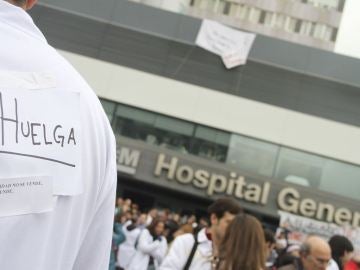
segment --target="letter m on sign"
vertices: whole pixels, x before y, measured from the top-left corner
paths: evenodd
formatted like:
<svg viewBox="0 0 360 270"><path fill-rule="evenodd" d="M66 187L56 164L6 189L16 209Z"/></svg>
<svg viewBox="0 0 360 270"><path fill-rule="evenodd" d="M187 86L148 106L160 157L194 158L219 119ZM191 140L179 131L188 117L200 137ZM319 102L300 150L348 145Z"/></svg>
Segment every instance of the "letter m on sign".
<svg viewBox="0 0 360 270"><path fill-rule="evenodd" d="M140 151L131 149L126 147L122 147L118 149L117 157L118 157L117 163L117 167L120 172L123 172L129 174L134 174L136 173L136 169L138 165L140 157Z"/></svg>

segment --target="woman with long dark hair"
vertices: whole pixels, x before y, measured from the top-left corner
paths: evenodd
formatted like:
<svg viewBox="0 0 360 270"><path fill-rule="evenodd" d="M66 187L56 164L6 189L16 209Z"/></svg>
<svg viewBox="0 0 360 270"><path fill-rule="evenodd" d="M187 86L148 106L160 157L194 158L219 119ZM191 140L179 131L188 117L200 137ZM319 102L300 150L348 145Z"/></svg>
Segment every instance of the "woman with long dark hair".
<svg viewBox="0 0 360 270"><path fill-rule="evenodd" d="M126 270L157 270L166 254L167 248L167 240L163 235L165 227L164 221L156 217L149 226L141 232L138 242L136 244L136 252Z"/></svg>
<svg viewBox="0 0 360 270"><path fill-rule="evenodd" d="M333 260L337 263L339 270L343 270L344 269L344 265L350 260L353 254L354 248L350 240L344 236L339 235L335 235L330 238L329 243L329 244L331 248L332 256Z"/></svg>
<svg viewBox="0 0 360 270"><path fill-rule="evenodd" d="M263 229L259 221L253 216L245 214L241 214L236 216L229 226L225 234L225 236L219 248L219 256L216 270L265 270L266 252L266 247Z"/></svg>

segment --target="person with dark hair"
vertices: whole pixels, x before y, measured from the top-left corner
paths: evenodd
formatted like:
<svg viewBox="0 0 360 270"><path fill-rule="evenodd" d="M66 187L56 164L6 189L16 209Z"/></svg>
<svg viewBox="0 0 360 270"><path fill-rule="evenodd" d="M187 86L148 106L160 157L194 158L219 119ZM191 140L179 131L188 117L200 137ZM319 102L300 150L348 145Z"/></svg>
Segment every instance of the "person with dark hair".
<svg viewBox="0 0 360 270"><path fill-rule="evenodd" d="M0 0L0 123L0 185L12 187L0 200L0 269L11 270L25 269L38 270L58 269L65 270L92 270L107 269L109 265L112 238L117 178L115 138L108 119L98 98L94 92L80 75L47 41L45 37L26 11L36 4L37 0Z"/></svg>
<svg viewBox="0 0 360 270"><path fill-rule="evenodd" d="M350 260L353 254L354 248L350 240L344 236L339 235L335 235L330 238L329 243L329 244L331 248L331 252L333 260L335 261L337 265L339 270L343 270L344 269L344 265Z"/></svg>
<svg viewBox="0 0 360 270"><path fill-rule="evenodd" d="M265 270L266 249L264 233L260 222L253 216L245 214L241 214L236 216L227 229L224 237L219 247L219 259L215 270Z"/></svg>
<svg viewBox="0 0 360 270"><path fill-rule="evenodd" d="M236 215L242 212L242 209L238 202L233 199L227 198L222 198L217 200L209 206L208 211L211 225L210 228L204 228L195 235L191 234L186 234L176 237L169 251L160 268L162 270L210 270L216 262L219 255L219 245L223 238L227 228Z"/></svg>
<svg viewBox="0 0 360 270"><path fill-rule="evenodd" d="M168 219L166 222L165 227L165 232L164 234L169 244L174 240L175 236L174 234L179 230L179 224L173 220L172 219ZM190 224L189 226L191 226Z"/></svg>
<svg viewBox="0 0 360 270"><path fill-rule="evenodd" d="M276 242L275 236L274 232L268 229L263 229L264 233L266 249L266 267L269 268L273 266L275 261L277 257L277 254L275 250Z"/></svg>
<svg viewBox="0 0 360 270"><path fill-rule="evenodd" d="M117 266L119 266L121 270L122 269L126 269L132 258L135 254L136 253L135 244L138 240L139 237L142 230L143 229L141 224L139 224L139 220L140 220L145 223L146 217L147 216L140 218L138 220L134 219L128 220L123 224L123 229L122 227L125 237L125 242L120 245L119 245L118 249L117 258ZM127 215L124 212L123 215Z"/></svg>
<svg viewBox="0 0 360 270"><path fill-rule="evenodd" d="M329 245L326 241L321 238L317 236L309 236L301 246L300 251L300 258L295 258L291 264L281 267L277 270L326 270L330 264L331 258L331 250Z"/></svg>
<svg viewBox="0 0 360 270"><path fill-rule="evenodd" d="M165 228L165 224L163 220L156 217L149 226L141 232L138 242L136 244L136 252L126 269L127 270L154 270L159 269L159 266L165 256L167 249L167 240L163 235Z"/></svg>

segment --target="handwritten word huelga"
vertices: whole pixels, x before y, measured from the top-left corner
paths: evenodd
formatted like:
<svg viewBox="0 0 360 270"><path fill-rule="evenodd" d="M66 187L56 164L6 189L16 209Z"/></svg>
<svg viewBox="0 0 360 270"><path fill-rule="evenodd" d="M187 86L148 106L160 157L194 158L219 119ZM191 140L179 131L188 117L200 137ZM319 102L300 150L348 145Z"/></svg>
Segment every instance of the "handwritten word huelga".
<svg viewBox="0 0 360 270"><path fill-rule="evenodd" d="M65 129L60 123L54 126L51 126L45 123L41 123L24 120L19 120L22 119L19 114L18 106L19 106L17 98L13 98L13 102L7 102L6 105L9 104L14 107L14 113L11 115L4 115L4 106L3 101L2 94L0 91L0 110L1 144L3 147L6 143L13 139L18 145L20 137L30 141L31 144L35 146L40 145L58 145L62 147L69 145L76 146L76 141L75 130L73 127ZM10 128L11 125L14 128Z"/></svg>

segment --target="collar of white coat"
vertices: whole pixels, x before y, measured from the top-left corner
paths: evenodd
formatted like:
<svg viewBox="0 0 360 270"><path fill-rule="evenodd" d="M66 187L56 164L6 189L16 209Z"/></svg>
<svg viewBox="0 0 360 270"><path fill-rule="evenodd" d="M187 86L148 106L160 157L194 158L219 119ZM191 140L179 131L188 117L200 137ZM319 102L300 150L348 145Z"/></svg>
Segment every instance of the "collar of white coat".
<svg viewBox="0 0 360 270"><path fill-rule="evenodd" d="M4 0L0 0L0 22L5 23L11 26L40 40L47 43L45 38L41 31L37 28L29 14L21 8L18 7Z"/></svg>
<svg viewBox="0 0 360 270"><path fill-rule="evenodd" d="M206 235L206 228L200 230L197 237L199 243L198 248L198 249L202 255L208 257L212 256L213 249L212 246L212 241L208 239L208 238Z"/></svg>

